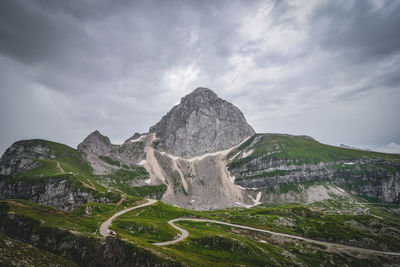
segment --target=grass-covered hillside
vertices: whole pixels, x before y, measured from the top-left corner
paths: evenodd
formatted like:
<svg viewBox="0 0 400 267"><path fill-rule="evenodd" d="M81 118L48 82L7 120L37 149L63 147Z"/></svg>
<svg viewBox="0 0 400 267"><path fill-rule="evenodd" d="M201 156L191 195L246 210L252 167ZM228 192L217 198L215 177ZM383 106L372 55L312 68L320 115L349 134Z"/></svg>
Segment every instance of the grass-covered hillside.
<svg viewBox="0 0 400 267"><path fill-rule="evenodd" d="M25 243L17 241L6 236L0 234L0 266L16 266L39 267L57 266L62 267L71 267L78 266L73 262L62 257L34 247Z"/></svg>
<svg viewBox="0 0 400 267"><path fill-rule="evenodd" d="M92 169L81 152L68 146L58 143L45 140L33 139L35 140L25 140L14 143L4 154L1 162L2 168L14 168L12 173L3 176L12 177L17 180L34 181L39 182L46 179L48 177L56 176L62 174L70 174L82 178L87 182L90 182L85 179L92 177ZM26 164L26 168L23 162L28 162L32 160L32 164Z"/></svg>
<svg viewBox="0 0 400 267"><path fill-rule="evenodd" d="M105 240L100 238L99 228L102 223L118 211L127 207L134 206L143 203L143 199L129 196L119 204L106 204L91 202L82 205L77 209L71 212L64 212L50 207L32 203L25 200L6 200L0 201L0 228L2 233L13 239L32 244L36 247L60 256L72 261L80 266L124 266L118 263L137 265L144 265L165 264L162 266L179 266L179 264L173 265L168 257L163 257L150 251L137 244L116 240Z"/></svg>
<svg viewBox="0 0 400 267"><path fill-rule="evenodd" d="M152 185L134 186L135 181L147 179L149 175L143 167L133 165L129 167L124 165L120 166L107 175L94 175L93 170L88 162L84 153L78 150L62 144L45 140L34 139L15 142L5 153L1 159L0 166L2 175L0 175L0 190L8 190L9 194L16 193L12 195L3 194L12 198L25 198L32 199L36 193L30 194L26 192L36 191L32 187L42 187L49 183L57 184L61 181L66 181L70 187L80 191L89 193L95 198L99 199L103 198L113 202L118 202L123 194L139 196L150 196L156 198L161 198L166 189L166 185L150 186ZM14 188L19 182L27 186L20 194L17 192L19 188ZM115 163L107 157L103 157L108 163ZM37 189L39 195L43 190ZM10 173L5 173L7 169Z"/></svg>
<svg viewBox="0 0 400 267"><path fill-rule="evenodd" d="M258 207L250 209L233 209L204 212L197 212L183 209L159 202L151 206L131 211L116 219L111 227L118 235L118 239L137 253L158 262L181 264L191 266L316 266L324 265L331 266L345 265L356 266L380 266L384 264L395 264L400 258L395 256L343 249L310 243L277 236L210 223L198 222L178 222L177 225L189 231L189 237L177 244L165 246L154 246L155 242L174 240L180 233L168 224L169 220L182 217L211 219L301 236L338 243L381 250L400 252L400 222L399 217L378 208L370 207L370 214L361 216L344 213L329 213L335 211L341 200L336 203L322 203L323 209L318 207L294 204L274 207ZM73 212L61 212L51 208L20 200L7 200L0 202L0 227L11 233L13 238L25 238L29 241L31 235L39 237L39 246L54 253L75 261L78 265L85 266L96 258L96 251L99 247L98 241L100 224L117 211L144 202L139 198L130 198L117 204L86 203ZM56 245L46 246L40 243L56 238ZM16 231L22 226L24 231Z"/></svg>
<svg viewBox="0 0 400 267"><path fill-rule="evenodd" d="M13 190L35 189L34 194L24 199L6 199L0 201L0 233L8 236L0 236L0 263L15 265L12 259L23 253L22 261L38 266L55 261L61 267L65 258L66 266L121 266L123 261L132 265L191 266L369 266L396 265L400 260L397 256L321 244L207 222L180 221L175 224L189 232L189 237L178 243L161 247L154 243L175 240L181 233L167 223L174 218L202 218L339 244L382 251L400 252L400 227L399 206L353 195L354 189L342 186L344 194L310 204L292 203L271 203L265 198L267 192L290 195L298 189L295 183L278 183L278 190L273 186L263 187L261 205L249 208L236 208L212 211L190 211L158 201L153 205L130 211L114 220L110 228L117 233L117 237L104 239L99 232L100 225L118 211L141 204L147 201L141 197L151 195L160 199L166 186L134 186L138 181L147 180L149 175L144 167L119 165L104 156L103 161L116 167L109 174L95 175L84 154L78 150L57 143L41 140L30 140L15 143L3 156L0 164L3 175L0 180L1 192L6 193ZM268 134L254 136L229 154L228 168L238 181L290 180L293 176L304 186L336 187L343 179L348 179L356 186L383 186L373 181L387 179L388 175L397 173L400 156L373 152L353 150L324 145L308 137ZM94 201L77 202L74 209L65 211L46 205L39 204L42 198L36 196L55 196L55 202L70 201L70 196L80 198L83 192L90 194ZM310 181L301 181L302 174L314 178ZM322 174L336 179L319 181ZM52 191L66 190L66 194L61 197ZM69 184L67 189L59 185L58 180ZM26 244L31 244L40 250L35 249Z"/></svg>
<svg viewBox="0 0 400 267"><path fill-rule="evenodd" d="M400 155L344 148L323 144L307 136L296 136L281 134L256 134L228 154L228 168L232 176L236 178L234 182L243 187L263 189L264 198L273 199L282 197L281 193L301 189L299 186L322 182L328 182L359 194L387 202L400 202L400 194L398 190L400 183ZM279 193L278 197L269 193Z"/></svg>
<svg viewBox="0 0 400 267"><path fill-rule="evenodd" d="M110 174L102 175L98 175L94 176L94 179L108 188L111 188L125 194L144 197L148 197L157 199L161 199L163 195L167 188L167 186L163 184L159 185L147 185L147 184L138 186L137 183L147 179L149 179L149 174L145 168L141 166L130 166L129 169L124 167L118 169L112 170Z"/></svg>
<svg viewBox="0 0 400 267"><path fill-rule="evenodd" d="M84 154L75 149L65 145L49 141L36 139L34 140L25 140L14 143L4 154L1 159L0 166L2 175L0 177L0 186L1 198L25 198L37 202L46 201L51 205L57 201L62 202L61 198L70 198L68 194L73 194L78 203L84 201L85 194L91 195L92 199L105 199L112 202L117 202L120 198L119 194L111 192L105 187L96 181L95 177L92 172L92 168L87 161Z"/></svg>
<svg viewBox="0 0 400 267"><path fill-rule="evenodd" d="M376 159L400 162L400 154L395 154L379 153L379 152L350 149L323 144L308 136L298 136L283 134L256 134L250 138L244 143L228 155L229 159L236 155L236 156L229 166L233 168L241 166L249 162L253 159L268 155L268 158L277 160L281 159L285 160L289 160L294 164L327 162L344 161L353 161L359 159Z"/></svg>

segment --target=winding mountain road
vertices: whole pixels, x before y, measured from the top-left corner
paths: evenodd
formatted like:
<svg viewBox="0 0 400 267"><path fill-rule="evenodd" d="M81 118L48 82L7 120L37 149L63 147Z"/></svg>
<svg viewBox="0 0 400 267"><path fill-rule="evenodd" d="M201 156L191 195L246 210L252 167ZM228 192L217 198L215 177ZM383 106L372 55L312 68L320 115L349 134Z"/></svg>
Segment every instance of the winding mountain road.
<svg viewBox="0 0 400 267"><path fill-rule="evenodd" d="M156 243L153 243L153 245L160 246L164 246L168 245L175 244L184 240L189 236L189 232L174 224L175 222L182 221L202 222L219 224L242 229L266 233L273 235L278 236L300 240L307 242L321 245L329 247L335 247L350 250L367 253L382 254L394 256L400 256L400 253L396 252L392 252L369 249L334 243L311 239L299 236L292 235L261 229L236 224L228 223L220 221L205 219L193 218L176 218L168 221L169 226L170 225L181 233L179 237L176 239L168 241ZM157 200L148 199L148 202L140 205L136 206L120 211L116 213L101 225L100 230L101 235L105 237L109 235L109 226L114 219L123 214L132 210L151 205L157 202Z"/></svg>
<svg viewBox="0 0 400 267"><path fill-rule="evenodd" d="M396 256L400 256L400 253L375 250L351 246L341 244L322 241L307 238L293 235L276 232L246 226L228 223L214 220L193 218L177 218L167 222L174 228L181 232L179 238L169 241L157 243L153 243L153 245L162 246L178 243L188 237L189 235L188 231L183 229L173 223L180 221L204 222L224 225L237 228L254 231L266 233L273 235L285 237L295 239L326 246L329 247L329 246L342 248L350 250L353 250L361 252L382 254Z"/></svg>
<svg viewBox="0 0 400 267"><path fill-rule="evenodd" d="M104 237L110 236L109 235L109 231L108 229L111 224L113 220L122 215L130 211L140 208L155 204L157 201L158 200L148 199L147 200L148 202L141 204L137 206L131 207L120 211L116 213L103 223L100 227L100 234Z"/></svg>

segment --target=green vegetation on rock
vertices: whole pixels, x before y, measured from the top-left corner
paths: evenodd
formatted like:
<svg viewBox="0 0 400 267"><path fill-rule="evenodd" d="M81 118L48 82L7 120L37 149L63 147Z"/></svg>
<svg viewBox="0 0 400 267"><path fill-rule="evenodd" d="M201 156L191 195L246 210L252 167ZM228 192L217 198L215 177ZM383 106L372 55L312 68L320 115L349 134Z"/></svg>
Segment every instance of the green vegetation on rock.
<svg viewBox="0 0 400 267"><path fill-rule="evenodd" d="M0 234L0 266L28 266L37 267L60 266L71 267L78 266L73 262L64 258L48 252L44 250L39 249L25 243L17 241Z"/></svg>
<svg viewBox="0 0 400 267"><path fill-rule="evenodd" d="M292 164L299 165L305 163L331 162L338 161L347 161L356 160L361 158L391 160L400 162L400 155L396 154L390 154L368 151L350 149L323 144L309 137L303 136L297 136L282 134L256 134L228 155L228 158L233 157L236 153L246 150L256 138L259 139L255 145L254 150L249 156L242 158L237 156L229 165L230 168L237 168L249 162L253 159L267 155L272 159L281 159L290 161Z"/></svg>
<svg viewBox="0 0 400 267"><path fill-rule="evenodd" d="M111 158L106 156L100 155L99 158L105 162L111 165L118 166L118 168L121 164L120 162Z"/></svg>

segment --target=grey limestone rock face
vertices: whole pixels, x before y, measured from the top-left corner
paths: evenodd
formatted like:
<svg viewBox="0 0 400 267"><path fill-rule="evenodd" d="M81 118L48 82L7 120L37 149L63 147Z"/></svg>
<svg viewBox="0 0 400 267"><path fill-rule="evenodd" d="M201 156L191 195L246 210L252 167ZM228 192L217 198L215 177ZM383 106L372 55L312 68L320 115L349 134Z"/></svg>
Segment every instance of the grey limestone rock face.
<svg viewBox="0 0 400 267"><path fill-rule="evenodd" d="M236 206L243 207L244 205L253 203L249 197L240 189L231 182L229 178L229 174L226 170L224 155L214 155L205 157L205 158L193 161L182 159L175 160L167 155L155 151L155 157L157 162L161 168L167 184L168 188L162 199L166 203L193 210L209 210L227 208Z"/></svg>
<svg viewBox="0 0 400 267"><path fill-rule="evenodd" d="M92 193L83 191L73 187L69 184L67 180L55 180L49 179L44 183L30 184L22 181L15 183L9 183L6 181L0 181L0 199L9 199L14 198L23 199L27 199L32 202L51 206L63 211L70 211L89 201L94 201L102 203L111 203L111 200L104 198L97 198L93 197Z"/></svg>
<svg viewBox="0 0 400 267"><path fill-rule="evenodd" d="M86 137L83 141L83 142L78 145L78 150L85 152L86 154L103 155L107 154L111 151L112 147L112 145L109 138L103 135L98 131L96 130Z"/></svg>
<svg viewBox="0 0 400 267"><path fill-rule="evenodd" d="M133 140L136 140L142 136L146 134L141 134L137 132L135 132L135 134L131 137L127 139L124 143L125 144L131 143Z"/></svg>
<svg viewBox="0 0 400 267"><path fill-rule="evenodd" d="M350 162L355 170L348 169L334 168L334 166L343 165L344 161L326 162L322 162L314 164L309 164L295 165L291 160L276 160L264 158L256 158L251 161L240 169L230 168L231 174L243 178L234 182L244 188L269 188L284 184L290 184L295 185L315 181L328 181L338 185L344 185L363 195L391 203L400 201L400 164L393 162L378 160L361 159ZM287 174L278 175L269 177L252 178L258 175L277 170L289 171ZM372 166L382 166L380 168L373 170ZM359 174L356 170L363 171L363 174ZM391 169L392 172L385 170L385 168ZM249 179L243 179L244 177L249 177Z"/></svg>
<svg viewBox="0 0 400 267"><path fill-rule="evenodd" d="M350 188L353 192L373 198L392 203L400 201L400 163L395 161L362 157L358 159L340 160L321 162L298 162L297 159L292 159L275 157L274 154L280 152L281 147L277 146L275 150L264 154L255 156L247 155L248 161L241 165L232 164L228 166L229 173L236 178L234 183L244 188L255 188L267 191L271 188L278 188L282 185L287 185L296 186L298 190L302 184L311 184L316 181L321 182L326 182L346 188ZM245 152L252 152L257 147L257 143L261 141L262 136L268 136L268 134L255 136L243 150L242 159ZM238 150L234 150L232 159L239 155ZM263 194L262 201L271 201L273 200L263 198L267 195ZM309 139L311 137L299 136L297 137Z"/></svg>
<svg viewBox="0 0 400 267"><path fill-rule="evenodd" d="M25 172L29 170L34 169L40 165L33 159L50 159L55 157L51 150L47 147L42 145L40 142L36 143L33 141L18 141L8 148L0 159L0 175L14 175Z"/></svg>
<svg viewBox="0 0 400 267"><path fill-rule="evenodd" d="M155 133L160 142L160 148L170 153L186 158L201 155L207 153L228 149L238 144L246 138L255 134L254 130L247 122L242 112L232 104L220 98L212 91L206 88L197 88L191 93L182 98L180 104L175 106L155 125L150 128L150 133Z"/></svg>
<svg viewBox="0 0 400 267"><path fill-rule="evenodd" d="M144 149L145 145L144 141L136 141L134 140L144 135L137 133L127 140L121 145L112 144L109 138L103 135L97 130L90 134L78 145L78 149L85 154L87 160L93 169L95 174L100 175L112 173L115 169L119 169L126 165L126 166L137 165L144 159L145 155ZM110 164L110 162L104 161L104 156L112 161L117 162L117 165Z"/></svg>

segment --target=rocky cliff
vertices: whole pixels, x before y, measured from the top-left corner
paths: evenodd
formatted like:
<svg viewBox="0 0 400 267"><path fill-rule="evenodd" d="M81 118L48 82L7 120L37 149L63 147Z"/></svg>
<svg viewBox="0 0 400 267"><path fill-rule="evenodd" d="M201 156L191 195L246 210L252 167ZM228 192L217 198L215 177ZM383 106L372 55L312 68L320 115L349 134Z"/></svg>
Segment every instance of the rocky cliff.
<svg viewBox="0 0 400 267"><path fill-rule="evenodd" d="M88 164L84 159L84 155L78 151L65 145L43 140L25 140L14 143L3 155L0 160L0 199L9 199L13 198L26 199L36 203L52 206L60 210L69 211L74 209L80 205L89 201L95 201L105 203L109 203L113 201L108 197L113 196L96 192L94 186L89 184L87 177L91 175L91 170Z"/></svg>
<svg viewBox="0 0 400 267"><path fill-rule="evenodd" d="M144 140L137 140L133 138L137 136L140 137L140 134L135 135L123 143L125 144L119 145L111 144L110 139L102 134L97 130L86 137L78 146L78 150L83 152L94 171L95 175L111 174L114 170L122 168L124 166L128 169L133 166L139 166L145 164L143 162L145 155L144 149L145 145Z"/></svg>
<svg viewBox="0 0 400 267"><path fill-rule="evenodd" d="M252 127L246 121L245 117L239 109L230 103L220 98L212 91L206 88L197 88L191 93L182 98L180 104L175 106L155 125L150 128L150 133L155 133L160 143L158 147L171 154L187 158L230 148L238 144L247 137L251 136L255 133Z"/></svg>
<svg viewBox="0 0 400 267"><path fill-rule="evenodd" d="M266 201L271 190L278 189L282 187L289 188L293 191L298 191L303 184L326 182L339 186L351 192L382 200L386 202L400 202L400 156L373 152L349 149L325 145L305 136L297 136L273 134L259 134L248 140L243 146L231 152L230 156L229 170L235 178L235 183L245 188L252 188L264 193L260 201Z"/></svg>
<svg viewBox="0 0 400 267"><path fill-rule="evenodd" d="M211 155L193 160L189 160L181 158L177 158L167 154L155 152L155 160L153 164L159 168L160 172L168 187L162 199L164 202L193 210L210 210L234 207L241 207L254 205L254 201L240 188L231 182L229 173L226 169L226 160L223 154Z"/></svg>
<svg viewBox="0 0 400 267"><path fill-rule="evenodd" d="M103 135L97 130L95 130L95 131L88 135L78 146L78 150L85 152L86 154L105 155L111 152L112 146L112 145L109 138Z"/></svg>
<svg viewBox="0 0 400 267"><path fill-rule="evenodd" d="M51 151L49 147L44 144L44 142L37 142L33 145L28 141L18 141L8 148L5 152L0 159L0 175L6 176L11 175L17 175L38 167L41 164L36 160L47 160L54 159L55 155L54 151Z"/></svg>
<svg viewBox="0 0 400 267"><path fill-rule="evenodd" d="M54 179L49 178L42 182L38 183L32 183L21 181L14 183L12 180L0 181L0 200L5 199L27 199L32 202L45 205L48 205L63 211L70 211L89 201L94 201L104 203L110 203L113 201L105 197L95 197L92 190L83 190L72 186L68 179Z"/></svg>

